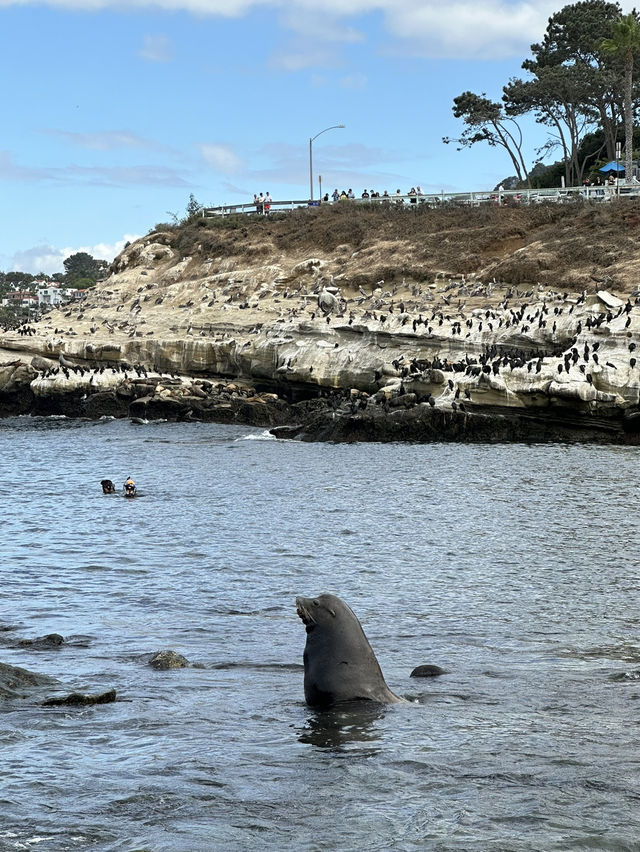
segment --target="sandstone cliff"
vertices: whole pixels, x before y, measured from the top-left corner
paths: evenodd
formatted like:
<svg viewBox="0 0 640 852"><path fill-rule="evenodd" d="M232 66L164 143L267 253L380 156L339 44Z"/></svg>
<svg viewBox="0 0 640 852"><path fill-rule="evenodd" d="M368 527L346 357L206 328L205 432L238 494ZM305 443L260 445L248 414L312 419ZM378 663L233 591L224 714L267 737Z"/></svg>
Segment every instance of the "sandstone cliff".
<svg viewBox="0 0 640 852"><path fill-rule="evenodd" d="M640 338L640 313L636 291L640 205L627 199L616 204L463 209L336 206L250 219L192 220L181 226L160 226L129 247L113 262L110 277L90 293L84 303L47 314L29 333L5 332L1 336L0 389L5 414L25 409L48 412L222 419L271 424L295 423L295 434L348 440L370 438L567 438L635 441L640 382L634 347Z"/></svg>

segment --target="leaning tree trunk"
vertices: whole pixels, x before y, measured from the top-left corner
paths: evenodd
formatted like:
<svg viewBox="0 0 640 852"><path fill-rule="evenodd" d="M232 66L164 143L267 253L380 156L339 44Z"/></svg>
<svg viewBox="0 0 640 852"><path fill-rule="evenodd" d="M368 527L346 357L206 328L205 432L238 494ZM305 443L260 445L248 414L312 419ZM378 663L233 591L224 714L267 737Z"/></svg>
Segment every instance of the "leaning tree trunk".
<svg viewBox="0 0 640 852"><path fill-rule="evenodd" d="M628 50L625 57L625 87L624 100L625 122L625 181L630 182L632 175L633 141L633 121L632 98L633 62L633 54L632 50Z"/></svg>

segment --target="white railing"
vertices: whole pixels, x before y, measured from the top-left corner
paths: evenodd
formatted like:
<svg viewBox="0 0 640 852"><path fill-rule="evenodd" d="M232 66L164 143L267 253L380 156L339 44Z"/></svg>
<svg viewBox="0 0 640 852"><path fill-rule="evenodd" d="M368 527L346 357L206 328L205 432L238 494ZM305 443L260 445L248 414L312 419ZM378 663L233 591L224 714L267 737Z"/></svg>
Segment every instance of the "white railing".
<svg viewBox="0 0 640 852"><path fill-rule="evenodd" d="M586 200L604 202L620 197L640 197L640 184L623 184L615 185L589 186L556 189L554 188L454 193L445 192L416 195L384 196L373 198L358 198L334 201L319 201L297 200L271 201L268 212L254 202L239 204L231 204L215 207L201 208L202 217L210 217L240 214L261 214L275 211L286 212L297 208L316 207L337 204L355 203L362 204L382 204L413 207L424 204L435 209L445 204L476 207L484 205L500 206L506 204L570 203L577 200Z"/></svg>

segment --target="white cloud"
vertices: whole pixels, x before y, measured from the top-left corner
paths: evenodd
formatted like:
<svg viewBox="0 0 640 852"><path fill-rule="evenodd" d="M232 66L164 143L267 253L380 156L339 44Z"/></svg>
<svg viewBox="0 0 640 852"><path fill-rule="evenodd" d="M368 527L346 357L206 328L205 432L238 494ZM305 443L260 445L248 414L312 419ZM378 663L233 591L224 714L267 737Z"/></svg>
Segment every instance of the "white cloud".
<svg viewBox="0 0 640 852"><path fill-rule="evenodd" d="M16 271L27 272L36 275L40 273L52 274L60 272L64 272L63 265L63 261L68 255L63 255L61 251L49 245L40 245L32 248L16 252L11 259L10 269Z"/></svg>
<svg viewBox="0 0 640 852"><path fill-rule="evenodd" d="M362 37L361 30L352 25L354 17L381 13L388 31L399 43L389 46L393 52L410 50L411 54L429 57L496 59L519 54L543 34L549 16L559 9L558 0L486 0L482 3L473 0L455 0L447 6L435 0L128 0L127 8L186 12L201 16L242 17L255 8L264 7L280 13L282 26L317 46L359 41ZM41 3L55 7L86 11L122 7L121 0L0 0L0 7ZM304 63L303 51L285 50L281 61L275 55L271 65L290 72L331 59L331 55L316 53L314 60ZM141 54L154 61L166 61L169 45L163 36L148 36Z"/></svg>
<svg viewBox="0 0 640 852"><path fill-rule="evenodd" d="M69 251L70 254L85 251L93 256L96 260L104 260L110 262L124 249L126 243L132 243L143 235L131 234L125 234L121 239L112 244L109 244L101 242L87 248L65 249L64 252ZM69 254L65 254L65 258L69 256Z"/></svg>
<svg viewBox="0 0 640 852"><path fill-rule="evenodd" d="M100 243L90 246L67 247L59 249L47 244L43 244L16 252L11 259L11 270L26 272L36 275L42 272L50 275L64 272L63 260L78 252L86 252L98 260L104 260L110 262L123 250L126 243L138 239L140 235L125 234L123 238L112 244Z"/></svg>
<svg viewBox="0 0 640 852"><path fill-rule="evenodd" d="M311 39L331 42L354 43L364 41L365 37L363 33L352 27L345 25L342 6L337 13L326 14L326 10L294 2L289 5L281 17L281 21L284 27L293 30L299 35Z"/></svg>
<svg viewBox="0 0 640 852"><path fill-rule="evenodd" d="M556 0L537 0L533 2L509 2L505 0L488 0L482 4L474 2L454 2L445 9L441 5L431 1L416 3L409 0L394 0L393 8L389 7L385 16L390 32L403 43L410 45L413 53L427 57L499 59L526 51L532 41L541 37L546 28L548 17L559 9Z"/></svg>
<svg viewBox="0 0 640 852"><path fill-rule="evenodd" d="M169 62L173 57L173 48L170 39L162 35L145 35L142 46L138 53L144 59L155 62Z"/></svg>
<svg viewBox="0 0 640 852"><path fill-rule="evenodd" d="M220 144L209 144L205 143L200 145L200 150L203 158L208 165L214 170L227 175L231 175L236 173L242 169L243 162L230 147Z"/></svg>

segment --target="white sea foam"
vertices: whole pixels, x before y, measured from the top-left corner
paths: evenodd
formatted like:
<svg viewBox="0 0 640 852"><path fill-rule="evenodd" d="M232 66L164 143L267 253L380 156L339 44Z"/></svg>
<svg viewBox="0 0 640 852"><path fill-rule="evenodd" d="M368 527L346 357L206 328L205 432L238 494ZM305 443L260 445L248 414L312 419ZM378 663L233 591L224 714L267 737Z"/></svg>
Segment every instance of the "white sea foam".
<svg viewBox="0 0 640 852"><path fill-rule="evenodd" d="M264 430L264 432L257 434L253 433L237 438L236 441L251 440L263 441L264 440L277 440L277 438L268 431L270 430Z"/></svg>

